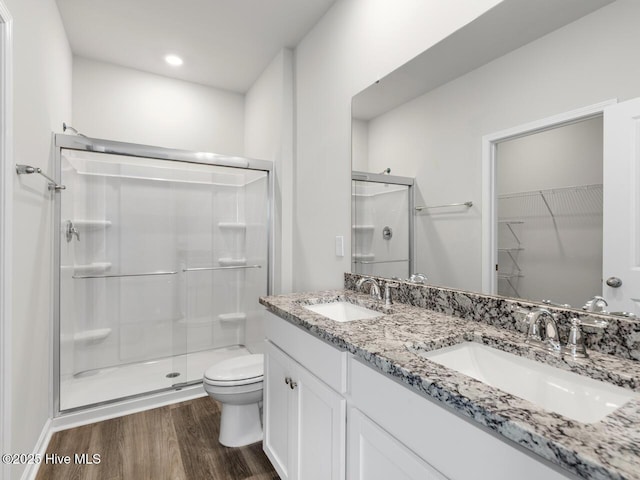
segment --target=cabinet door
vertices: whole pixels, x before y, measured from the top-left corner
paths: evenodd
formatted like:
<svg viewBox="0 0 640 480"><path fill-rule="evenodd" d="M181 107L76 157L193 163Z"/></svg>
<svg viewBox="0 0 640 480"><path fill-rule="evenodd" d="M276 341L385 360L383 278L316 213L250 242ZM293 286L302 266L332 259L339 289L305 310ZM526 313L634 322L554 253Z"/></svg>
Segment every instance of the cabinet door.
<svg viewBox="0 0 640 480"><path fill-rule="evenodd" d="M282 480L292 480L296 478L294 472L295 438L296 431L294 423L297 415L297 401L295 393L290 387L290 382L294 375L295 365L293 361L281 351L269 342L265 342L264 389L264 403L263 407L264 423L264 430L263 449Z"/></svg>
<svg viewBox="0 0 640 480"><path fill-rule="evenodd" d="M447 478L417 456L392 436L356 409L352 408L349 413L349 480L439 480Z"/></svg>
<svg viewBox="0 0 640 480"><path fill-rule="evenodd" d="M296 378L297 383L296 387L298 398L297 439L297 480L344 480L346 471L346 400L340 395L301 366L298 366Z"/></svg>

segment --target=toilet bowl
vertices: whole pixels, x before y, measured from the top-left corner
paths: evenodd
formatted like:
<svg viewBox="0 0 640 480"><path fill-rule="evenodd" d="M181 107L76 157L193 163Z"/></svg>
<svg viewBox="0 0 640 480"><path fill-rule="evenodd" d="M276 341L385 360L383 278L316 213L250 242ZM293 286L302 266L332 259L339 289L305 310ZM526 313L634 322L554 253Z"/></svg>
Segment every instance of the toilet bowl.
<svg viewBox="0 0 640 480"><path fill-rule="evenodd" d="M223 445L230 447L238 447L262 441L262 425L259 404L262 400L263 388L263 367L264 359L262 354L251 354L236 357L214 364L205 371L203 378L203 386L208 395L221 403L222 407L219 441Z"/></svg>

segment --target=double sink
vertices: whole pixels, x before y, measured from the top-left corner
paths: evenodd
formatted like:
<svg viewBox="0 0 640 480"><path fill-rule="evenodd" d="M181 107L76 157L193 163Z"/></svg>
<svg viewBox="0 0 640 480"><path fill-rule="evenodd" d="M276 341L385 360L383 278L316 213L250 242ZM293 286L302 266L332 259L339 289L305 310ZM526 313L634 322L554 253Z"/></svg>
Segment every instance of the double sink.
<svg viewBox="0 0 640 480"><path fill-rule="evenodd" d="M476 342L464 341L458 344L426 351L423 345L406 346L408 350L421 357L530 402L547 411L552 412L583 423L594 423L600 421L632 399L640 396L637 392L629 390L510 353ZM302 305L308 310L337 322L346 322L375 319L394 312L388 309L384 312L371 309L344 299L327 303L319 303Z"/></svg>

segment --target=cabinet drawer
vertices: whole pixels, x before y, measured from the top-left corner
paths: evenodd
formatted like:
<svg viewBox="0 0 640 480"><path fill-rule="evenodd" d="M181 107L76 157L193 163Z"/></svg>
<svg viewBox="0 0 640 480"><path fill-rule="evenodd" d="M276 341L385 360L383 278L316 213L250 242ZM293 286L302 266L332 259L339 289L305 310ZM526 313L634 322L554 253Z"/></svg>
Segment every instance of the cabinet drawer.
<svg viewBox="0 0 640 480"><path fill-rule="evenodd" d="M336 348L315 337L310 333L267 311L264 317L265 336L273 343L337 392L342 393L346 392L346 373L347 353Z"/></svg>

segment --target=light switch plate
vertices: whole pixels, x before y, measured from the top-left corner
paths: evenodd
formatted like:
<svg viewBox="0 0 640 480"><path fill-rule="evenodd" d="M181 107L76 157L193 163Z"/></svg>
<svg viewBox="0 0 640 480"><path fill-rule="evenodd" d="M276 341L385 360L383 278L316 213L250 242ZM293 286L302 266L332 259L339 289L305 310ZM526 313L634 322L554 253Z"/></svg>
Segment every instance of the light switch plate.
<svg viewBox="0 0 640 480"><path fill-rule="evenodd" d="M335 255L339 257L344 257L344 237L342 236L336 236L335 239Z"/></svg>

